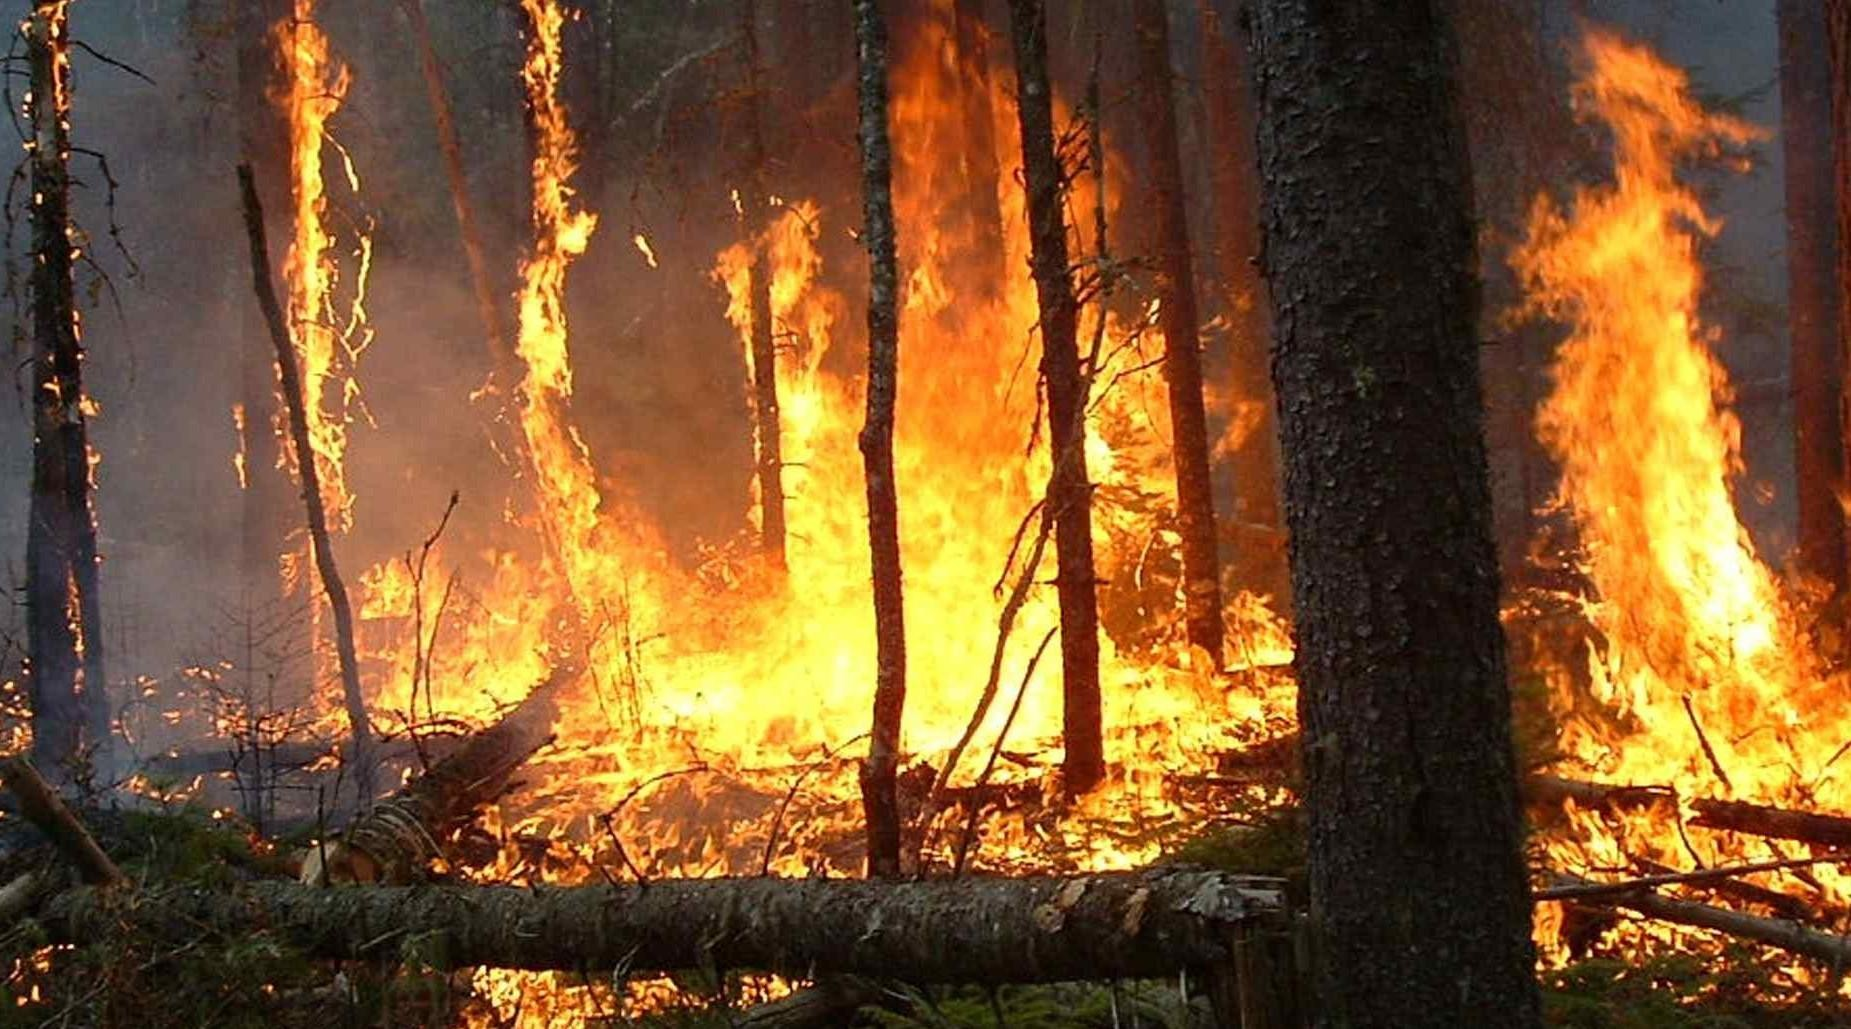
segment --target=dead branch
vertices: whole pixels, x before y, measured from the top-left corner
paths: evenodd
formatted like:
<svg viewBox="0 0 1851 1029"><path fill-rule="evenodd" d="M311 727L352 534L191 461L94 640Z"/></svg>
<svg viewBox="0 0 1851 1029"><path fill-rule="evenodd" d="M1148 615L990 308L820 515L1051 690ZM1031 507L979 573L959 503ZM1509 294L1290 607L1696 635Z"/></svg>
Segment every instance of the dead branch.
<svg viewBox="0 0 1851 1029"><path fill-rule="evenodd" d="M1670 898L1646 891L1613 896L1602 908L1623 908L1655 920L1710 930L1764 944L1825 962L1837 972L1851 962L1851 941L1837 935L1822 933L1793 922L1755 916L1694 902ZM1557 886L1593 885L1572 876L1557 875Z"/></svg>

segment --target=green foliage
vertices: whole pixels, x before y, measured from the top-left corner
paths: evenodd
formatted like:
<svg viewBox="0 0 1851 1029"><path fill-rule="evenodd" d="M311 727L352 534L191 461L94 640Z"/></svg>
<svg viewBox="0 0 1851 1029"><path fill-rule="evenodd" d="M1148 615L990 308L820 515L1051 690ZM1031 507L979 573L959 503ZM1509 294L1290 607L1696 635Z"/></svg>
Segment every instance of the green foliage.
<svg viewBox="0 0 1851 1029"><path fill-rule="evenodd" d="M1764 951L1734 945L1715 953L1672 953L1636 962L1604 957L1583 961L1544 976L1545 1001L1549 1024L1570 1029L1824 1029L1847 1024L1851 1011L1833 992L1794 984L1767 962Z"/></svg>

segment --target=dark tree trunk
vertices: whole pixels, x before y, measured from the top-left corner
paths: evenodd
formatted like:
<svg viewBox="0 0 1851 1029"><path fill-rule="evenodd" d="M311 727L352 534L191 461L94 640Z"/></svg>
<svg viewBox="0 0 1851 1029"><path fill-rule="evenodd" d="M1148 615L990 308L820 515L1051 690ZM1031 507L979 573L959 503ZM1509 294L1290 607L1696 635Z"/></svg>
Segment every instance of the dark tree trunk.
<svg viewBox="0 0 1851 1029"><path fill-rule="evenodd" d="M1003 226L997 190L1000 172L991 92L993 78L989 47L990 35L983 0L953 0L954 57L962 85L963 151L962 171L970 226L977 243L970 279L977 296L994 300L1009 274L1003 259Z"/></svg>
<svg viewBox="0 0 1851 1029"><path fill-rule="evenodd" d="M239 170L254 288L271 338L300 479L300 487L317 572L333 614L337 656L351 738L350 764L354 772L357 808L367 806L376 798L374 742L359 672L351 605L335 560L309 433L302 385L284 315L272 283L262 209L250 165L241 165Z"/></svg>
<svg viewBox="0 0 1851 1029"><path fill-rule="evenodd" d="M1847 585L1845 515L1837 495L1844 485L1845 446L1841 421L1843 356L1841 350L1835 277L1838 244L1831 134L1831 59L1825 12L1816 0L1782 0L1777 6L1780 45L1781 125L1785 172L1791 379L1794 402L1799 568L1827 583L1836 595Z"/></svg>
<svg viewBox="0 0 1851 1029"><path fill-rule="evenodd" d="M776 344L770 299L771 271L766 235L770 219L766 166L768 158L763 132L764 119L756 0L741 0L739 16L746 84L744 119L746 144L746 188L741 195L742 224L752 257L750 273L750 356L761 539L761 548L775 568L782 570L786 563L786 533L785 502L782 483L781 422L776 366Z"/></svg>
<svg viewBox="0 0 1851 1029"><path fill-rule="evenodd" d="M207 932L241 940L259 931L272 931L313 958L397 961L406 937L429 938L428 955L447 966L569 970L622 967L636 973L698 969L763 970L795 976L868 975L920 984L1042 982L1164 977L1227 962L1234 931L1278 919L1281 898L1275 882L1214 872L1174 869L1065 878L965 878L902 882L775 878L664 880L635 885L350 887L333 889L264 881L225 891L181 886L113 902L110 892L74 889L49 903L41 918L55 941L88 942L119 933L125 924L185 943Z"/></svg>
<svg viewBox="0 0 1851 1029"><path fill-rule="evenodd" d="M1445 3L1374 0L1265 0L1254 11L1267 267L1278 327L1274 372L1280 405L1309 827L1311 912L1323 1026L1540 1025L1493 541L1476 346L1478 304L1469 166L1457 103L1453 40Z"/></svg>
<svg viewBox="0 0 1851 1029"><path fill-rule="evenodd" d="M440 60L433 44L424 7L424 0L401 0L420 62L466 261L493 368L502 376L504 386L515 381L514 354L501 300L486 255L486 249L470 198L460 139Z"/></svg>
<svg viewBox="0 0 1851 1029"><path fill-rule="evenodd" d="M1829 40L1831 140L1832 166L1835 184L1835 216L1837 246L1835 256L1835 328L1838 339L1835 367L1840 377L1851 360L1846 351L1845 330L1851 327L1851 0L1826 0L1826 33ZM1846 449L1846 436L1851 434L1851 398L1845 396L1841 383L1836 393L1838 424L1841 435L1837 453L1842 463ZM1841 481L1845 470L1841 462L1839 472Z"/></svg>
<svg viewBox="0 0 1851 1029"><path fill-rule="evenodd" d="M1204 64L1204 97L1209 112L1210 168L1216 247L1229 320L1230 417L1234 431L1229 456L1234 482L1233 506L1226 519L1238 546L1233 557L1237 585L1288 602L1289 580L1281 549L1270 544L1268 532L1239 531L1246 527L1272 531L1284 526L1279 493L1278 435L1275 402L1269 368L1272 335L1271 304L1260 270L1259 189L1254 150L1253 100L1245 51L1229 38L1235 27L1222 24L1214 0L1200 0Z"/></svg>
<svg viewBox="0 0 1851 1029"><path fill-rule="evenodd" d="M264 608L280 599L280 562L295 524L289 513L289 478L281 463L281 448L274 422L278 412L275 363L266 344L267 330L259 314L244 306L240 334L253 344L240 347L239 401L243 487L241 555L243 587L252 609ZM292 11L287 0L245 0L236 6L237 72L237 105L241 158L255 169L266 211L288 211L287 195L275 192L277 185L289 182L288 130L271 97L280 84L273 32Z"/></svg>
<svg viewBox="0 0 1851 1029"><path fill-rule="evenodd" d="M27 553L28 672L36 760L55 775L68 776L85 756L107 773L110 721L98 587L99 572L82 373L83 356L74 295L74 259L70 222L68 24L64 4L40 0L26 24L30 86L31 290L34 442Z"/></svg>
<svg viewBox="0 0 1851 1029"><path fill-rule="evenodd" d="M1204 650L1218 668L1222 657L1222 611L1219 560L1204 399L1193 260L1172 86L1166 0L1134 0L1134 27L1138 44L1140 109L1147 145L1149 196L1157 226L1157 285L1162 329L1165 339L1164 373L1168 388L1178 520L1181 538L1187 634L1191 644Z"/></svg>
<svg viewBox="0 0 1851 1029"><path fill-rule="evenodd" d="M891 195L892 159L888 128L887 31L876 0L855 0L858 53L859 138L863 168L864 238L869 254L869 370L866 420L859 441L865 467L877 651L877 666L869 756L861 780L868 835L868 868L871 875L892 877L900 873L900 831L896 786L906 685L904 610L893 445L898 362L897 273L895 226Z"/></svg>
<svg viewBox="0 0 1851 1029"><path fill-rule="evenodd" d="M1098 655L1098 611L1091 531L1091 492L1084 449L1087 386L1077 347L1077 306L1070 274L1066 226L1063 210L1067 179L1055 152L1051 87L1048 75L1046 16L1042 0L1008 0L1017 71L1018 111L1032 255L1031 264L1039 304L1042 345L1041 374L1046 387L1053 477L1047 502L1056 510L1057 587L1060 610L1063 681L1064 770L1066 789L1075 793L1090 791L1104 775Z"/></svg>

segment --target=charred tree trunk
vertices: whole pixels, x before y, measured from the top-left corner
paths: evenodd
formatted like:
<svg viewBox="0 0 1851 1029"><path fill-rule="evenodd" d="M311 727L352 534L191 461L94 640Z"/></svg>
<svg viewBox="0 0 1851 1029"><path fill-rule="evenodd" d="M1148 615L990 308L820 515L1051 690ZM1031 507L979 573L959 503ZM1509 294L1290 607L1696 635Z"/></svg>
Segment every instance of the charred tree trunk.
<svg viewBox="0 0 1851 1029"><path fill-rule="evenodd" d="M1836 596L1847 586L1846 519L1837 494L1844 488L1845 445L1841 413L1844 397L1835 274L1838 243L1831 144L1831 61L1825 12L1817 2L1782 0L1777 7L1780 44L1781 125L1785 172L1791 382L1794 400L1796 476L1799 520L1797 558L1801 569L1827 583Z"/></svg>
<svg viewBox="0 0 1851 1029"><path fill-rule="evenodd" d="M1098 612L1091 526L1091 492L1084 449L1087 382L1077 347L1077 305L1070 275L1067 230L1062 208L1068 180L1055 151L1051 87L1048 75L1046 14L1041 0L1008 0L1016 61L1019 123L1031 243L1031 268L1038 298L1042 344L1041 373L1046 388L1053 474L1048 500L1056 512L1057 587L1060 610L1063 681L1064 774L1068 791L1082 794L1098 785L1104 774L1098 655Z"/></svg>
<svg viewBox="0 0 1851 1029"><path fill-rule="evenodd" d="M1841 380L1843 371L1851 362L1851 354L1847 354L1846 330L1851 328L1851 0L1825 0L1826 33L1829 40L1831 139L1832 165L1835 184L1835 218L1837 247L1835 253L1837 360L1839 378L1835 378L1840 438L1837 453L1842 463L1847 448L1845 440L1851 433L1851 398L1845 395ZM1839 483L1846 470L1841 464Z"/></svg>
<svg viewBox="0 0 1851 1029"><path fill-rule="evenodd" d="M876 0L855 0L858 53L859 140L863 167L864 237L869 253L869 369L866 420L859 441L864 463L867 496L877 651L877 666L869 756L860 778L868 832L868 867L870 875L891 877L900 874L900 829L896 788L906 684L904 609L893 446L898 362L897 255L891 191L892 159L888 127L887 30Z"/></svg>
<svg viewBox="0 0 1851 1029"><path fill-rule="evenodd" d="M41 918L56 941L88 942L118 933L123 925L189 942L204 932L240 939L258 931L273 931L311 957L395 962L406 937L429 937L431 954L451 967L477 966L543 970L623 967L636 973L704 968L757 969L795 976L866 975L920 984L1035 982L1161 977L1227 962L1233 930L1277 919L1281 899L1275 882L1212 872L1173 869L1067 878L967 878L909 882L769 878L657 881L646 884L566 887L458 886L319 888L296 883L258 882L230 892L185 886L116 903L109 892L73 889L48 904Z"/></svg>
<svg viewBox="0 0 1851 1029"><path fill-rule="evenodd" d="M1456 95L1452 28L1443 3L1372 0L1267 0L1255 7L1260 167L1264 185L1267 270L1278 321L1274 375L1280 404L1309 826L1311 914L1323 1026L1540 1026L1512 739L1475 341L1478 308L1469 166Z"/></svg>
<svg viewBox="0 0 1851 1029"><path fill-rule="evenodd" d="M511 338L486 255L486 250L469 195L468 181L462 157L462 147L443 74L443 70L431 38L423 0L401 0L421 65L470 278L494 370L506 375L505 383L515 382Z"/></svg>
<svg viewBox="0 0 1851 1029"><path fill-rule="evenodd" d="M977 261L971 277L977 296L994 300L1009 275L1003 257L1003 222L997 189L1000 175L991 90L993 79L989 46L990 37L983 0L953 0L954 57L962 85L963 163L965 198L972 231L979 244L976 248Z"/></svg>
<svg viewBox="0 0 1851 1029"><path fill-rule="evenodd" d="M70 214L68 17L63 3L40 0L26 23L30 85L31 289L34 445L28 531L27 580L28 652L35 758L58 776L69 775L86 755L107 773L110 715L104 669L98 562L82 372L83 355L74 292L74 255Z"/></svg>
<svg viewBox="0 0 1851 1029"><path fill-rule="evenodd" d="M1134 0L1134 27L1138 43L1140 110L1147 142L1150 197L1157 225L1157 283L1172 434L1172 450L1183 567L1186 624L1189 643L1205 651L1218 668L1221 662L1223 632L1219 558L1211 476L1195 288L1195 276L1172 87L1166 0Z"/></svg>
<svg viewBox="0 0 1851 1029"><path fill-rule="evenodd" d="M351 737L351 764L354 770L358 808L370 804L376 796L374 741L359 674L351 605L334 557L313 450L310 441L302 385L285 319L271 280L263 213L251 168L241 164L239 173L255 291L272 341L300 477L301 489L316 567L333 614L337 655Z"/></svg>
<svg viewBox="0 0 1851 1029"><path fill-rule="evenodd" d="M238 421L243 506L240 551L246 607L260 610L281 599L280 557L285 551L294 526L288 508L288 476L283 470L280 441L273 424L278 411L275 364L267 346L253 345L240 347ZM242 161L251 164L263 191L289 180L288 130L271 99L280 83L273 34L292 12L287 0L246 0L236 5L237 73L237 113ZM260 314L245 306L240 334L254 342L268 339ZM268 191L263 195L266 210L288 210L287 198Z"/></svg>
<svg viewBox="0 0 1851 1029"><path fill-rule="evenodd" d="M744 118L746 145L746 188L741 195L741 221L752 257L750 273L750 356L761 539L761 548L776 570L786 565L786 520L782 480L781 423L776 366L776 344L770 298L770 257L766 238L770 217L766 172L767 154L763 133L763 106L756 0L741 0L740 23L746 83Z"/></svg>
<svg viewBox="0 0 1851 1029"><path fill-rule="evenodd" d="M1230 422L1228 454L1234 480L1234 498L1227 524L1237 545L1234 556L1235 582L1256 593L1289 602L1289 580L1282 549L1272 544L1269 533L1282 527L1276 408L1269 368L1272 336L1271 305L1260 270L1259 188L1253 142L1255 135L1248 62L1228 36L1233 27L1222 25L1213 0L1200 0L1205 82L1204 97L1210 115L1212 206L1220 271L1229 318Z"/></svg>

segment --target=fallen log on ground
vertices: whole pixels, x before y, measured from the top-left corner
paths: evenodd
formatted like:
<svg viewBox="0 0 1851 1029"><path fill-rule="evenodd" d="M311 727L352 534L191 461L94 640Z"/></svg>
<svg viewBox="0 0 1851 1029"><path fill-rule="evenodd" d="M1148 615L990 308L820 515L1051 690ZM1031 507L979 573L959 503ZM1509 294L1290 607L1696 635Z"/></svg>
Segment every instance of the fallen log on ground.
<svg viewBox="0 0 1851 1029"><path fill-rule="evenodd" d="M1790 810L1762 804L1699 797L1688 802L1693 815L1689 824L1698 827L1801 842L1837 849L1851 849L1851 817ZM1555 803L1570 800L1585 808L1624 810L1675 804L1678 797L1670 787L1602 784L1546 775L1533 775L1524 780L1524 793L1532 802Z"/></svg>
<svg viewBox="0 0 1851 1029"><path fill-rule="evenodd" d="M45 904L39 919L54 940L75 943L107 938L127 930L187 942L207 934L238 939L267 930L312 958L393 962L405 941L417 939L420 955L441 965L537 970L624 970L631 974L698 969L758 970L798 977L859 975L920 983L1019 983L1144 978L1228 965L1236 938L1284 928L1284 898L1279 880L1172 867L1144 872L1015 879L982 877L910 882L767 878L663 881L566 887L366 886L322 888L287 882L252 882L229 890L188 887L145 891L125 900L115 891L86 888L68 891Z"/></svg>
<svg viewBox="0 0 1851 1029"><path fill-rule="evenodd" d="M117 886L126 882L126 878L56 792L25 757L11 756L0 760L0 780L19 802L22 814L46 835L65 858L74 866L85 883L101 886Z"/></svg>
<svg viewBox="0 0 1851 1029"><path fill-rule="evenodd" d="M478 809L496 799L507 787L513 772L550 740L559 690L578 676L577 665L563 662L517 706L492 726L468 738L438 762L374 806L331 843L315 849L305 861L299 878L305 883L348 882L404 884L420 880L432 861L442 856L440 841L473 817Z"/></svg>
<svg viewBox="0 0 1851 1029"><path fill-rule="evenodd" d="M1602 898L1596 908L1623 908L1655 920L1710 930L1764 944L1828 963L1836 970L1851 968L1851 939L1834 934L1820 932L1794 922L1755 916L1699 903L1666 897L1649 891ZM1560 875L1556 881L1564 887L1592 885L1573 876Z"/></svg>

